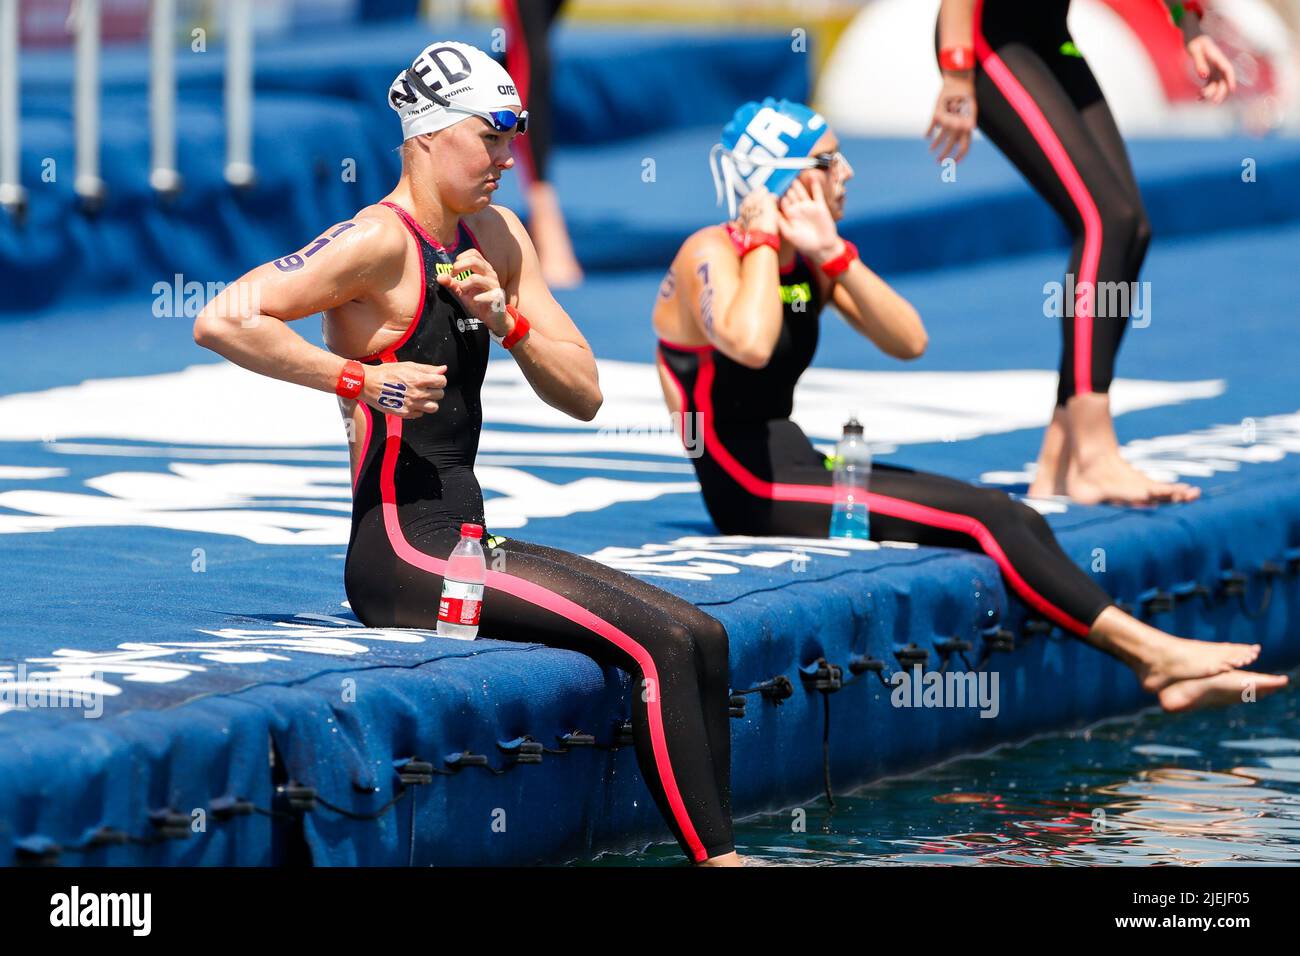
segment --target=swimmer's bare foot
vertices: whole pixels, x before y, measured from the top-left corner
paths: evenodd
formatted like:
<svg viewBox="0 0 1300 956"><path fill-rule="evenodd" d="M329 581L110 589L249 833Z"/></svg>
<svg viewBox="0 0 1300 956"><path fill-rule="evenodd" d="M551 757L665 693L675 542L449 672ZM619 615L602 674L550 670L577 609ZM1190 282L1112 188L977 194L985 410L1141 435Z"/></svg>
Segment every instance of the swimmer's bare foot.
<svg viewBox="0 0 1300 956"><path fill-rule="evenodd" d="M1191 500L1199 495L1199 490L1189 485L1157 482L1132 467L1117 453L1093 456L1085 464L1072 460L1066 479L1066 493L1072 499L1083 504L1105 503L1139 505Z"/></svg>
<svg viewBox="0 0 1300 956"><path fill-rule="evenodd" d="M1284 675L1265 674L1238 670L1233 670L1219 675L1182 681L1171 685L1160 692L1158 696L1162 708L1171 713L1213 707L1222 707L1257 699L1276 692L1287 685L1289 678Z"/></svg>
<svg viewBox="0 0 1300 956"><path fill-rule="evenodd" d="M1091 626L1087 639L1093 646L1120 659L1133 670L1145 691L1155 694L1178 682L1212 676L1247 666L1256 660L1260 652L1260 645L1200 641L1174 637L1139 620L1112 604L1100 613Z"/></svg>
<svg viewBox="0 0 1300 956"><path fill-rule="evenodd" d="M1030 485L1025 494L1026 498L1047 499L1062 497L1067 493L1062 489L1058 489L1054 483L1045 481L1041 482L1036 478Z"/></svg>
<svg viewBox="0 0 1300 956"><path fill-rule="evenodd" d="M1145 480L1154 491L1161 495L1168 495L1168 500L1175 502L1184 502L1196 500L1201 496L1201 489L1197 486L1182 482L1163 482L1153 478L1144 472L1134 468L1135 473Z"/></svg>
<svg viewBox="0 0 1300 956"><path fill-rule="evenodd" d="M1052 419L1045 432L1034 478L1027 491L1027 496L1040 498L1067 495L1066 483L1070 459L1070 447L1067 428L1068 420L1065 408L1058 406L1054 411Z"/></svg>
<svg viewBox="0 0 1300 956"><path fill-rule="evenodd" d="M1065 484L1048 479L1041 479L1036 476L1029 486L1025 494L1026 497L1043 499L1066 496L1067 492Z"/></svg>
<svg viewBox="0 0 1300 956"><path fill-rule="evenodd" d="M1158 693L1168 687L1180 682L1214 676L1247 666L1256 660L1260 652L1260 645L1209 642L1179 638L1161 634L1159 638L1148 642L1147 659L1134 665L1134 669L1144 690L1150 693Z"/></svg>
<svg viewBox="0 0 1300 956"><path fill-rule="evenodd" d="M746 860L733 851L729 853L707 859L697 865L703 867L741 867L746 865Z"/></svg>
<svg viewBox="0 0 1300 956"><path fill-rule="evenodd" d="M1064 417L1070 445L1065 492L1071 499L1084 504L1107 503L1137 505L1190 501L1200 496L1200 490L1190 484L1160 482L1137 470L1122 457L1110 410L1109 395L1103 392L1074 395L1068 400Z"/></svg>

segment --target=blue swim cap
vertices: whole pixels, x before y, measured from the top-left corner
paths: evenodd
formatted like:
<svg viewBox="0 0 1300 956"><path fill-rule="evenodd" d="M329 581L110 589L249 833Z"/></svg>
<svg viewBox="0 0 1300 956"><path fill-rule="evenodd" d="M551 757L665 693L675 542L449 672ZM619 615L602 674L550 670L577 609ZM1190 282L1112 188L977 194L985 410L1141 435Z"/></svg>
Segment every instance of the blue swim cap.
<svg viewBox="0 0 1300 956"><path fill-rule="evenodd" d="M736 215L737 200L761 185L779 198L807 166L803 163L827 128L825 118L804 104L767 97L762 103L748 102L739 107L723 130L721 141L709 153L719 203L725 196L731 217Z"/></svg>

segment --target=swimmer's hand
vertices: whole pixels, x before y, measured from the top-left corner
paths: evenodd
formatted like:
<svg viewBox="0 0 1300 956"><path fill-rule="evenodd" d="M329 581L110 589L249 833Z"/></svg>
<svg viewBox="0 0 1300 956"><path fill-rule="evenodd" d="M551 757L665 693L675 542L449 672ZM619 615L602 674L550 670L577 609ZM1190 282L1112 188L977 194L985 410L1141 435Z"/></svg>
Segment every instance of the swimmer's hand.
<svg viewBox="0 0 1300 956"><path fill-rule="evenodd" d="M451 274L439 274L436 281L453 292L471 315L483 322L493 334L503 337L510 332L512 323L506 312L506 297L495 270L478 249L468 249L458 255L452 266ZM455 277L467 271L472 274L467 278L461 281Z"/></svg>
<svg viewBox="0 0 1300 956"><path fill-rule="evenodd" d="M755 187L742 201L737 212L737 227L742 234L752 231L777 234L779 216L776 197L762 185Z"/></svg>
<svg viewBox="0 0 1300 956"><path fill-rule="evenodd" d="M1230 61L1211 37L1205 34L1200 34L1191 38L1187 43L1187 50L1197 71L1199 77L1205 84L1198 95L1201 100L1216 105L1222 103L1228 95L1236 90L1235 71Z"/></svg>
<svg viewBox="0 0 1300 956"><path fill-rule="evenodd" d="M954 72L944 71L942 88L936 103L930 126L926 134L932 152L936 152L936 163L950 157L958 164L968 152L973 133L977 124L977 111L973 71Z"/></svg>
<svg viewBox="0 0 1300 956"><path fill-rule="evenodd" d="M437 411L444 396L447 382L445 375L447 365L435 366L410 362L397 362L365 367L366 380L360 397L368 405L382 413L405 419L414 419Z"/></svg>
<svg viewBox="0 0 1300 956"><path fill-rule="evenodd" d="M813 178L811 193L801 180L795 180L781 198L778 225L781 236L790 243L803 255L820 265L843 252L843 245L819 181Z"/></svg>

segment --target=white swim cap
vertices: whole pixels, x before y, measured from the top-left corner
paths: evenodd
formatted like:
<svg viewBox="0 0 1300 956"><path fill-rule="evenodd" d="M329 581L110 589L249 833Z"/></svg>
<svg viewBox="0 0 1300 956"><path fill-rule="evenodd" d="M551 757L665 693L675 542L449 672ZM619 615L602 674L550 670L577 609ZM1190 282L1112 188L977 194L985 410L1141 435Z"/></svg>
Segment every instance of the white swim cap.
<svg viewBox="0 0 1300 956"><path fill-rule="evenodd" d="M390 87L387 101L400 117L404 140L448 127L469 118L475 114L522 108L522 103L513 80L505 69L485 52L471 45L455 41L435 41L427 46L415 59L410 69L398 74ZM448 108L435 102L420 89L421 85L432 92L471 112Z"/></svg>

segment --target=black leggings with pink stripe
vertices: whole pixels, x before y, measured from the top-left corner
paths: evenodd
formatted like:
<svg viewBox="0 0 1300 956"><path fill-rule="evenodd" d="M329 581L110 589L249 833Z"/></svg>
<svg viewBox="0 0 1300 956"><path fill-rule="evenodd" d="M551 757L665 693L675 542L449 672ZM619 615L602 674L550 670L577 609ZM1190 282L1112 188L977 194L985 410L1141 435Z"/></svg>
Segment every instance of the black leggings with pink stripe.
<svg viewBox="0 0 1300 956"><path fill-rule="evenodd" d="M486 542L489 563L480 628L483 637L535 643L579 652L634 676L631 711L634 744L639 766L653 799L688 858L697 862L732 851L728 636L722 624L687 601L590 559L541 545L497 537ZM420 461L396 461L398 443L390 441L360 472L354 492L353 526L345 567L345 588L355 615L368 627L435 627L446 557L457 543L459 520L482 521L481 498L452 520L439 510L428 481L418 481ZM384 426L374 429L373 415L366 441L383 442ZM456 474L442 475L444 490L455 484Z"/></svg>
<svg viewBox="0 0 1300 956"><path fill-rule="evenodd" d="M1065 21L1070 0L976 0L974 33L978 126L1058 213L1074 239L1061 297L1062 350L1058 392L1060 406L1074 395L1108 392L1113 378L1115 358L1130 315L1138 277L1151 236L1151 229L1122 138L1095 78L1074 44Z"/></svg>
<svg viewBox="0 0 1300 956"><path fill-rule="evenodd" d="M1103 610L1115 602L1063 552L1049 526L1037 511L999 490L974 486L951 478L877 463L871 470L868 499L871 539L983 551L996 561L1008 586L1033 610L1074 635L1085 636ZM814 448L797 424L786 419L716 436L723 449L705 447L705 454L692 458L710 515L722 533L827 538L832 510L832 473L826 466L826 457Z"/></svg>
<svg viewBox="0 0 1300 956"><path fill-rule="evenodd" d="M528 135L515 138L515 147L523 168L522 172L529 183L549 181L549 160L553 135L552 82L553 73L550 40L551 29L563 6L565 0L500 0L500 10L506 29L505 67L515 82L524 105L530 111Z"/></svg>

